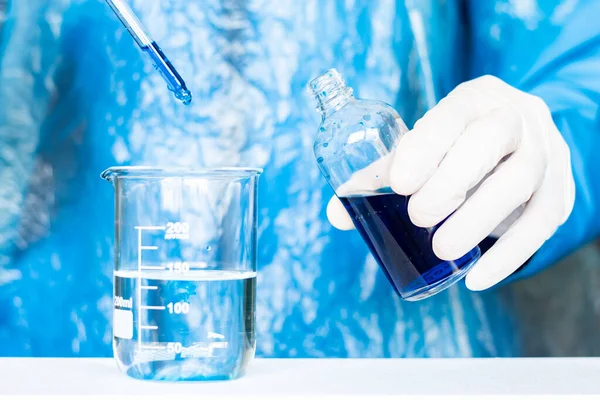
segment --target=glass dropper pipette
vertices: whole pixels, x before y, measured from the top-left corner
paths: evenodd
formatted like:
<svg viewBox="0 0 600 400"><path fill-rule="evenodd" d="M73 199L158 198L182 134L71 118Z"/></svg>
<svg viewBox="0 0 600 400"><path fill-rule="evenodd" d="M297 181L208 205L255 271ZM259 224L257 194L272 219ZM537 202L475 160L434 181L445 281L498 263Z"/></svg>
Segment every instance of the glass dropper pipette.
<svg viewBox="0 0 600 400"><path fill-rule="evenodd" d="M176 98L186 105L191 103L192 98L192 94L187 88L185 82L154 40L151 39L139 20L128 5L123 0L105 0L109 5L135 40L143 52L149 56L155 68L161 75L166 82L169 90L173 92Z"/></svg>

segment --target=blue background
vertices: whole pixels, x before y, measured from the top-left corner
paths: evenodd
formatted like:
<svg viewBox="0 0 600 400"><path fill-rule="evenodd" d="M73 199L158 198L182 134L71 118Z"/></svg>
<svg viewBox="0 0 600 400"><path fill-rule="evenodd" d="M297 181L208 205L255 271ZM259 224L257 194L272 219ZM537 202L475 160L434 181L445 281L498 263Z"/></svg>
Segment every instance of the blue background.
<svg viewBox="0 0 600 400"><path fill-rule="evenodd" d="M260 185L257 350L259 356L414 357L550 355L600 355L600 271L600 248L590 242L600 231L599 205L600 167L593 157L599 147L600 29L588 16L600 13L599 2L578 0L468 1L449 0L363 1L227 0L134 0L131 5L184 77L195 98L188 108L175 101L107 5L101 0L0 0L0 305L0 356L111 356L113 197L111 186L101 181L98 173L111 165L254 166L266 168ZM591 244L553 268L531 278L482 293L467 292L462 283L428 300L413 304L399 301L356 232L336 232L325 219L325 204L331 193L313 161L312 143L318 120L313 101L304 94L304 83L331 66L339 69L359 97L383 100L395 106L410 125L462 80L491 72L516 86L542 96L551 107L557 125L571 146L578 192L576 209L569 220L520 273L522 278L537 273L584 244Z"/></svg>

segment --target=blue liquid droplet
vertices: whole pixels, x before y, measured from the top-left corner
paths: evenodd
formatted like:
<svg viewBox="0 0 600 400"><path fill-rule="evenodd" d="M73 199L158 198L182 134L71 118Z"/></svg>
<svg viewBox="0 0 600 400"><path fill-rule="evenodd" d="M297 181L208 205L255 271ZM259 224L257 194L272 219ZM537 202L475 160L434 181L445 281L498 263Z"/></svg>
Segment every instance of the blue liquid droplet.
<svg viewBox="0 0 600 400"><path fill-rule="evenodd" d="M180 91L176 92L175 93L175 97L179 100L185 105L189 105L192 101L192 95L190 91L184 88L183 87Z"/></svg>
<svg viewBox="0 0 600 400"><path fill-rule="evenodd" d="M209 246L206 247L206 250L209 251L213 248L209 245Z"/></svg>
<svg viewBox="0 0 600 400"><path fill-rule="evenodd" d="M323 146L324 147L328 147L328 143L324 143Z"/></svg>
<svg viewBox="0 0 600 400"><path fill-rule="evenodd" d="M327 95L326 91L323 91L322 94L322 96L326 96Z"/></svg>
<svg viewBox="0 0 600 400"><path fill-rule="evenodd" d="M322 163L323 161L323 157L319 157L317 160L318 163Z"/></svg>
<svg viewBox="0 0 600 400"><path fill-rule="evenodd" d="M359 124L362 126L364 126L364 122L360 121Z"/></svg>
<svg viewBox="0 0 600 400"><path fill-rule="evenodd" d="M379 177L379 175L376 175L376 179L380 178Z"/></svg>
<svg viewBox="0 0 600 400"><path fill-rule="evenodd" d="M368 114L366 115L364 115L363 118L365 121L369 121L371 118L372 117Z"/></svg>
<svg viewBox="0 0 600 400"><path fill-rule="evenodd" d="M327 130L323 127L322 126L319 130L321 131L319 132L324 132Z"/></svg>

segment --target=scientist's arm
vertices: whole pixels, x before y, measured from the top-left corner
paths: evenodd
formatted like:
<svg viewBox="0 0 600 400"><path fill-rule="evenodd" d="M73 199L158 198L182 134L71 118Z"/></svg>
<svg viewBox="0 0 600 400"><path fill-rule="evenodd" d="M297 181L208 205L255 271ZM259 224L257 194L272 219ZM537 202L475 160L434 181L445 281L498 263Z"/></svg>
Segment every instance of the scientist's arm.
<svg viewBox="0 0 600 400"><path fill-rule="evenodd" d="M535 254L522 269L509 279L522 278L537 273L600 235L600 150L600 25L597 21L600 16L600 1L586 1L577 3L576 8L562 24L561 32L550 47L541 52L537 63L518 85L520 89L540 97L547 104L552 114L553 121L570 149L571 163L576 189L575 205L568 219L557 231Z"/></svg>
<svg viewBox="0 0 600 400"><path fill-rule="evenodd" d="M549 265L597 235L600 229L600 161L595 155L600 149L600 73L600 27L589 20L589 15L600 15L600 3L589 3L574 12L550 47L541 52L538 65L515 88L496 77L486 76L461 84L424 116L400 142L390 174L391 187L398 193L411 196L408 213L415 224L424 227L434 226L450 215L433 237L434 250L441 259L457 259L489 235L499 237L467 276L466 285L473 290L486 289L507 278L529 260L519 275L529 275ZM351 222L335 197L328 206L328 215L333 224L342 229L351 227Z"/></svg>

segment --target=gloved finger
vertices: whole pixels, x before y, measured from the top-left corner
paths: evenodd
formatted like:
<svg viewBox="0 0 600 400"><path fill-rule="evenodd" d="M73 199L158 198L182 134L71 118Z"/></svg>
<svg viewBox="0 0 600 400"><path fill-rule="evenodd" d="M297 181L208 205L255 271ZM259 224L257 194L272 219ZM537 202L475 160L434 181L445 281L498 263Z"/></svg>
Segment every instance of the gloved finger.
<svg viewBox="0 0 600 400"><path fill-rule="evenodd" d="M436 231L433 240L433 248L436 255L440 258L446 260L456 260L472 249L486 237L505 219L518 207L529 200L543 178L543 167L532 164L526 169L525 156L517 152L507 161L499 166L495 172L487 178L474 194Z"/></svg>
<svg viewBox="0 0 600 400"><path fill-rule="evenodd" d="M390 181L392 189L397 193L404 195L410 195L416 192L433 174L446 154L463 132L468 124L480 116L495 108L495 103L486 95L464 87L459 86L415 124L414 129L406 134L399 142L390 172Z"/></svg>
<svg viewBox="0 0 600 400"><path fill-rule="evenodd" d="M473 291L484 290L496 284L506 278L519 268L526 261L542 246L544 242L552 236L558 227L563 216L562 207L552 207L552 197L540 189L531 199L522 215L515 223L482 257L469 273L466 278L466 286Z"/></svg>
<svg viewBox="0 0 600 400"><path fill-rule="evenodd" d="M327 215L328 219L333 226L338 229L343 230L350 230L354 229L354 225L352 219L341 202L338 197L334 195L328 203L327 208Z"/></svg>
<svg viewBox="0 0 600 400"><path fill-rule="evenodd" d="M371 193L375 192L383 188L389 187L389 176L390 168L394 153L393 151L373 162L366 167L352 174L351 178L335 189L335 193L340 197L347 197L353 195Z"/></svg>
<svg viewBox="0 0 600 400"><path fill-rule="evenodd" d="M495 168L502 158L516 150L519 144L521 136L521 120L518 114L511 108L506 107L496 109L469 124L442 161L440 165L426 183L411 198L409 204L409 214L413 223L421 227L431 227L439 223L459 207L464 201L469 190L474 187L491 171Z"/></svg>

